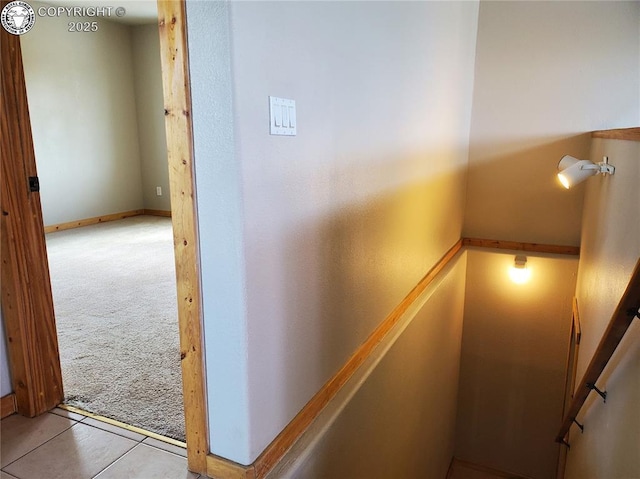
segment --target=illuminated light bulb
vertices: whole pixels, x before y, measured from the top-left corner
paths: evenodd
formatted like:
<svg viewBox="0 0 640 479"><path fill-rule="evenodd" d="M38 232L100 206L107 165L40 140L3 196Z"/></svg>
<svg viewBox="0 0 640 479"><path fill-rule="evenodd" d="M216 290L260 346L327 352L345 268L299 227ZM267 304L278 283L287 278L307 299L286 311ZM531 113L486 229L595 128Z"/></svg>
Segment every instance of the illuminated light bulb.
<svg viewBox="0 0 640 479"><path fill-rule="evenodd" d="M531 271L527 268L526 264L527 260L526 256L516 256L514 264L509 271L509 275L512 281L517 284L521 284L526 283L530 279L531 275Z"/></svg>
<svg viewBox="0 0 640 479"><path fill-rule="evenodd" d="M569 180L561 173L560 173L557 175L559 180L560 181L564 188L569 189L571 185L570 184Z"/></svg>

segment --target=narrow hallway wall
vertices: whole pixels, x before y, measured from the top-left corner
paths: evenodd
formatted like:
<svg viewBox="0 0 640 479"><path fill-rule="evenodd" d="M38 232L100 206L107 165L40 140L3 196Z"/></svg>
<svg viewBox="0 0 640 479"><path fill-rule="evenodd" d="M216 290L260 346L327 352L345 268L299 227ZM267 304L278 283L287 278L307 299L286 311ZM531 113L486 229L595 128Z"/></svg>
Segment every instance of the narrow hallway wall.
<svg viewBox="0 0 640 479"><path fill-rule="evenodd" d="M577 381L581 378L626 287L640 254L640 142L617 140L593 139L591 161L601 161L603 155L608 155L617 172L612 177L592 177L586 185L581 254L576 295L581 315L582 339L578 361ZM577 433L574 426L571 432L571 448L567 457L566 479L635 478L640 477L640 370L640 320L635 318L598 382L598 387L608 392L606 405L593 392L583 407L578 419L585 424L584 434Z"/></svg>
<svg viewBox="0 0 640 479"><path fill-rule="evenodd" d="M319 434L312 434L312 444L302 453L294 451L293 465L274 470L266 479L326 479L330 478L371 479L445 478L454 449L456 410L465 283L466 256L463 252L447 270L438 284L428 289L416 302L420 305L408 320L406 327L354 395L345 405L333 423Z"/></svg>
<svg viewBox="0 0 640 479"><path fill-rule="evenodd" d="M209 415L212 453L249 465L333 375L438 260L460 239L463 219L478 2L280 2L187 2L199 219L202 261ZM269 136L269 95L297 101L297 137Z"/></svg>
<svg viewBox="0 0 640 479"><path fill-rule="evenodd" d="M559 446L554 440L563 410L566 358L578 261L577 257L527 255L527 266L531 272L530 281L517 285L509 278L509 269L514 263L515 254L472 249L467 252L468 258L455 458L534 479L551 479L555 477Z"/></svg>

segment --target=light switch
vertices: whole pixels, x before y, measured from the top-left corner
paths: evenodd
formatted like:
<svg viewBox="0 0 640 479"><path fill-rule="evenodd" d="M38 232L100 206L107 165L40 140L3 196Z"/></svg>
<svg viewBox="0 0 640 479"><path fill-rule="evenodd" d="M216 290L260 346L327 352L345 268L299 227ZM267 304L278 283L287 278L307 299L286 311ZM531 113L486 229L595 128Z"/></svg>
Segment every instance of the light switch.
<svg viewBox="0 0 640 479"><path fill-rule="evenodd" d="M295 136L297 132L296 107L294 100L279 98L269 96L270 108L270 134L274 135Z"/></svg>
<svg viewBox="0 0 640 479"><path fill-rule="evenodd" d="M295 107L288 106L289 114L289 127L296 129L296 122Z"/></svg>
<svg viewBox="0 0 640 479"><path fill-rule="evenodd" d="M273 126L277 127L281 127L283 126L282 121L282 112L281 108L278 106L274 109L273 114L273 123L272 121Z"/></svg>

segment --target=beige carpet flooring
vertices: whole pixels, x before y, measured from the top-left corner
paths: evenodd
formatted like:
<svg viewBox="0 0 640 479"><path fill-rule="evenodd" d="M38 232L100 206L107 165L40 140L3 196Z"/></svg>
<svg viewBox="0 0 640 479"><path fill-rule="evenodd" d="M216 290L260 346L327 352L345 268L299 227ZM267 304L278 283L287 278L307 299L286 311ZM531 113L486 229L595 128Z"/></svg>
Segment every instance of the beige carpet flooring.
<svg viewBox="0 0 640 479"><path fill-rule="evenodd" d="M89 411L180 440L184 440L184 429L174 261L171 222L169 218L138 216L121 220L52 233L46 236L66 403Z"/></svg>

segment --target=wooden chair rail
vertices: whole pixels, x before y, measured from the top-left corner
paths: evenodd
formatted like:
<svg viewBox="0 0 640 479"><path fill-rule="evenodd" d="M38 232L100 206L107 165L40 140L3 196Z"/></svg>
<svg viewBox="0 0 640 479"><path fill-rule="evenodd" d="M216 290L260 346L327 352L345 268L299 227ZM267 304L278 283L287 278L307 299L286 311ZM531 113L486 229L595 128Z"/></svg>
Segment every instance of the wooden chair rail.
<svg viewBox="0 0 640 479"><path fill-rule="evenodd" d="M592 138L615 139L621 140L636 141L640 141L640 127L632 127L634 128L617 129L594 131L592 133Z"/></svg>
<svg viewBox="0 0 640 479"><path fill-rule="evenodd" d="M563 442L566 435L581 409L587 398L612 356L634 318L638 316L640 311L640 259L639 259L625 291L618 305L613 314L608 326L578 387L575 392L573 400L556 438L556 442Z"/></svg>

